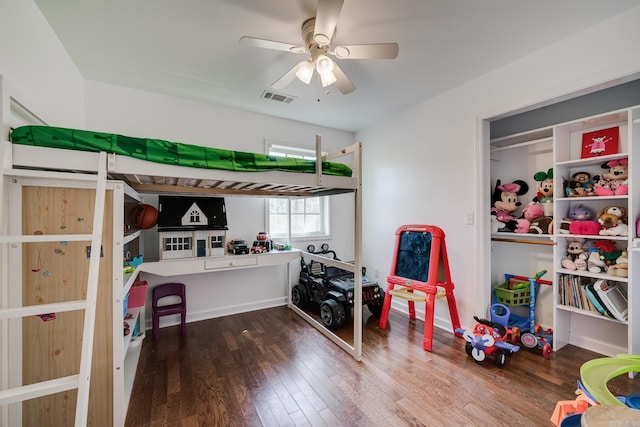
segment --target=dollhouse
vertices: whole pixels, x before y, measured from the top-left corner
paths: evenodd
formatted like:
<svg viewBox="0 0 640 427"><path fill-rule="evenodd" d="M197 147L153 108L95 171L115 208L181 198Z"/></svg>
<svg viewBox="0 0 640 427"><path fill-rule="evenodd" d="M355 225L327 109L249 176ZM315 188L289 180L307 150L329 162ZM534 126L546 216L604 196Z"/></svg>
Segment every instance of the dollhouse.
<svg viewBox="0 0 640 427"><path fill-rule="evenodd" d="M221 256L225 255L225 245L227 225L226 212L224 198L213 197L159 196L159 215L158 222L160 260Z"/></svg>

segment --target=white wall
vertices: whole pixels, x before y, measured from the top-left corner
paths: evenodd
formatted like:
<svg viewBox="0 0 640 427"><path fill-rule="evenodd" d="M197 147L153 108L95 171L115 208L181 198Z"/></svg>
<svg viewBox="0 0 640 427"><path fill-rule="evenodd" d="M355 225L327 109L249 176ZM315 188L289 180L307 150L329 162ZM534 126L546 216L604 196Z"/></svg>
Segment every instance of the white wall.
<svg viewBox="0 0 640 427"><path fill-rule="evenodd" d="M81 127L84 122L84 80L73 62L33 1L15 0L3 0L0 5L0 74L6 79L21 102L44 120L53 125L72 127Z"/></svg>
<svg viewBox="0 0 640 427"><path fill-rule="evenodd" d="M131 136L155 138L206 146L253 152L265 152L265 138L314 147L316 134L322 135L323 147L331 151L354 143L354 133L346 132L229 108L91 81L86 82L86 128ZM285 296L285 268L271 267L267 269L255 269L222 273L211 273L169 278L152 277L149 281L151 285L172 280L185 282L188 286L189 320L230 314L262 306L284 304ZM261 198L238 196L225 198L229 230L227 238L242 238L251 243L258 232L265 230L265 201ZM353 195L333 196L330 202L331 212L332 239L326 241L345 260L353 259ZM145 253L157 252L157 233L152 232L145 234ZM158 196L146 195L144 200L155 205ZM293 242L298 247L306 248L307 242Z"/></svg>
<svg viewBox="0 0 640 427"><path fill-rule="evenodd" d="M432 99L357 134L357 138L363 142L363 195L364 229L363 262L371 268L379 269L381 278L389 273L395 229L402 224L417 223L437 225L445 231L458 308L463 326L472 326L472 315L485 315L489 304L490 266L488 218L490 195L488 171L489 163L483 140L486 130L481 125L481 121L596 86L640 72L640 50L637 45L640 35L640 6L580 33ZM449 329L450 325L446 304L439 300L436 313L436 324ZM467 213L474 214L475 225L466 225ZM550 325L550 307L546 307L545 323Z"/></svg>

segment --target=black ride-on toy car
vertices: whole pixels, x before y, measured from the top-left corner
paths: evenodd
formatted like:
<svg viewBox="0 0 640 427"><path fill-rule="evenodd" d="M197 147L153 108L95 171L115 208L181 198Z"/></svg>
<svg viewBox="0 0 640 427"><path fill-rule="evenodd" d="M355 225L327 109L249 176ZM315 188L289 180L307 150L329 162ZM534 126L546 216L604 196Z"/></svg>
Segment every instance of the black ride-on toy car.
<svg viewBox="0 0 640 427"><path fill-rule="evenodd" d="M299 283L292 288L292 303L303 309L313 304L320 306L320 317L325 327L332 330L341 328L344 324L348 315L353 307L354 301L354 273L337 267L329 266L316 261L305 262L304 258L301 258L301 270ZM373 315L377 316L381 314L384 298L384 292L377 283L366 276L363 268L362 285L362 303L367 306ZM315 248L312 244L307 248L308 252L316 254L331 255L333 259L339 260L334 251L328 249L328 245L323 244L320 251L315 252Z"/></svg>

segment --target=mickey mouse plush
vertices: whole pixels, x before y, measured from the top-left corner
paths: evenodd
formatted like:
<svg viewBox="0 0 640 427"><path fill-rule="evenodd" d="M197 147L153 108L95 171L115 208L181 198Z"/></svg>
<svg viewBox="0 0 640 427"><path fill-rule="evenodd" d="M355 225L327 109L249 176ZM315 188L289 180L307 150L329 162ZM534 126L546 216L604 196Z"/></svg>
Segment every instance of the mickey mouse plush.
<svg viewBox="0 0 640 427"><path fill-rule="evenodd" d="M518 200L518 196L522 196L528 192L528 184L521 180L517 180L511 183L502 184L498 179L492 197L492 206L491 213L496 216L497 221L505 225L498 231L506 231L513 232L528 233L529 223L526 219L518 219L512 215L521 204Z"/></svg>
<svg viewBox="0 0 640 427"><path fill-rule="evenodd" d="M543 203L552 201L554 192L553 185L553 168L549 168L547 172L542 171L536 172L534 176L534 180L539 182L536 197L532 200L535 202Z"/></svg>

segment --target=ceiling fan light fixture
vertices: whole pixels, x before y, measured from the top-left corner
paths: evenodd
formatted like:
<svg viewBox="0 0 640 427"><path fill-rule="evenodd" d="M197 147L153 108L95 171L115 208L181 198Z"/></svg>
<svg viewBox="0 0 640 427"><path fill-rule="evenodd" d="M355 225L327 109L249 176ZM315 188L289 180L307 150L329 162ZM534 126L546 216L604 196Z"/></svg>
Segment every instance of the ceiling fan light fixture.
<svg viewBox="0 0 640 427"><path fill-rule="evenodd" d="M321 75L325 73L332 72L333 70L334 64L332 60L324 54L319 54L321 55L318 55L315 62L316 64L316 68L319 74L321 74Z"/></svg>
<svg viewBox="0 0 640 427"><path fill-rule="evenodd" d="M315 68L313 63L310 59L309 61L304 61L300 63L298 69L296 73L297 78L305 84L309 84L311 80Z"/></svg>
<svg viewBox="0 0 640 427"><path fill-rule="evenodd" d="M336 82L337 78L336 77L332 71L328 71L321 74L320 73L320 78L322 86L322 87L326 87Z"/></svg>

